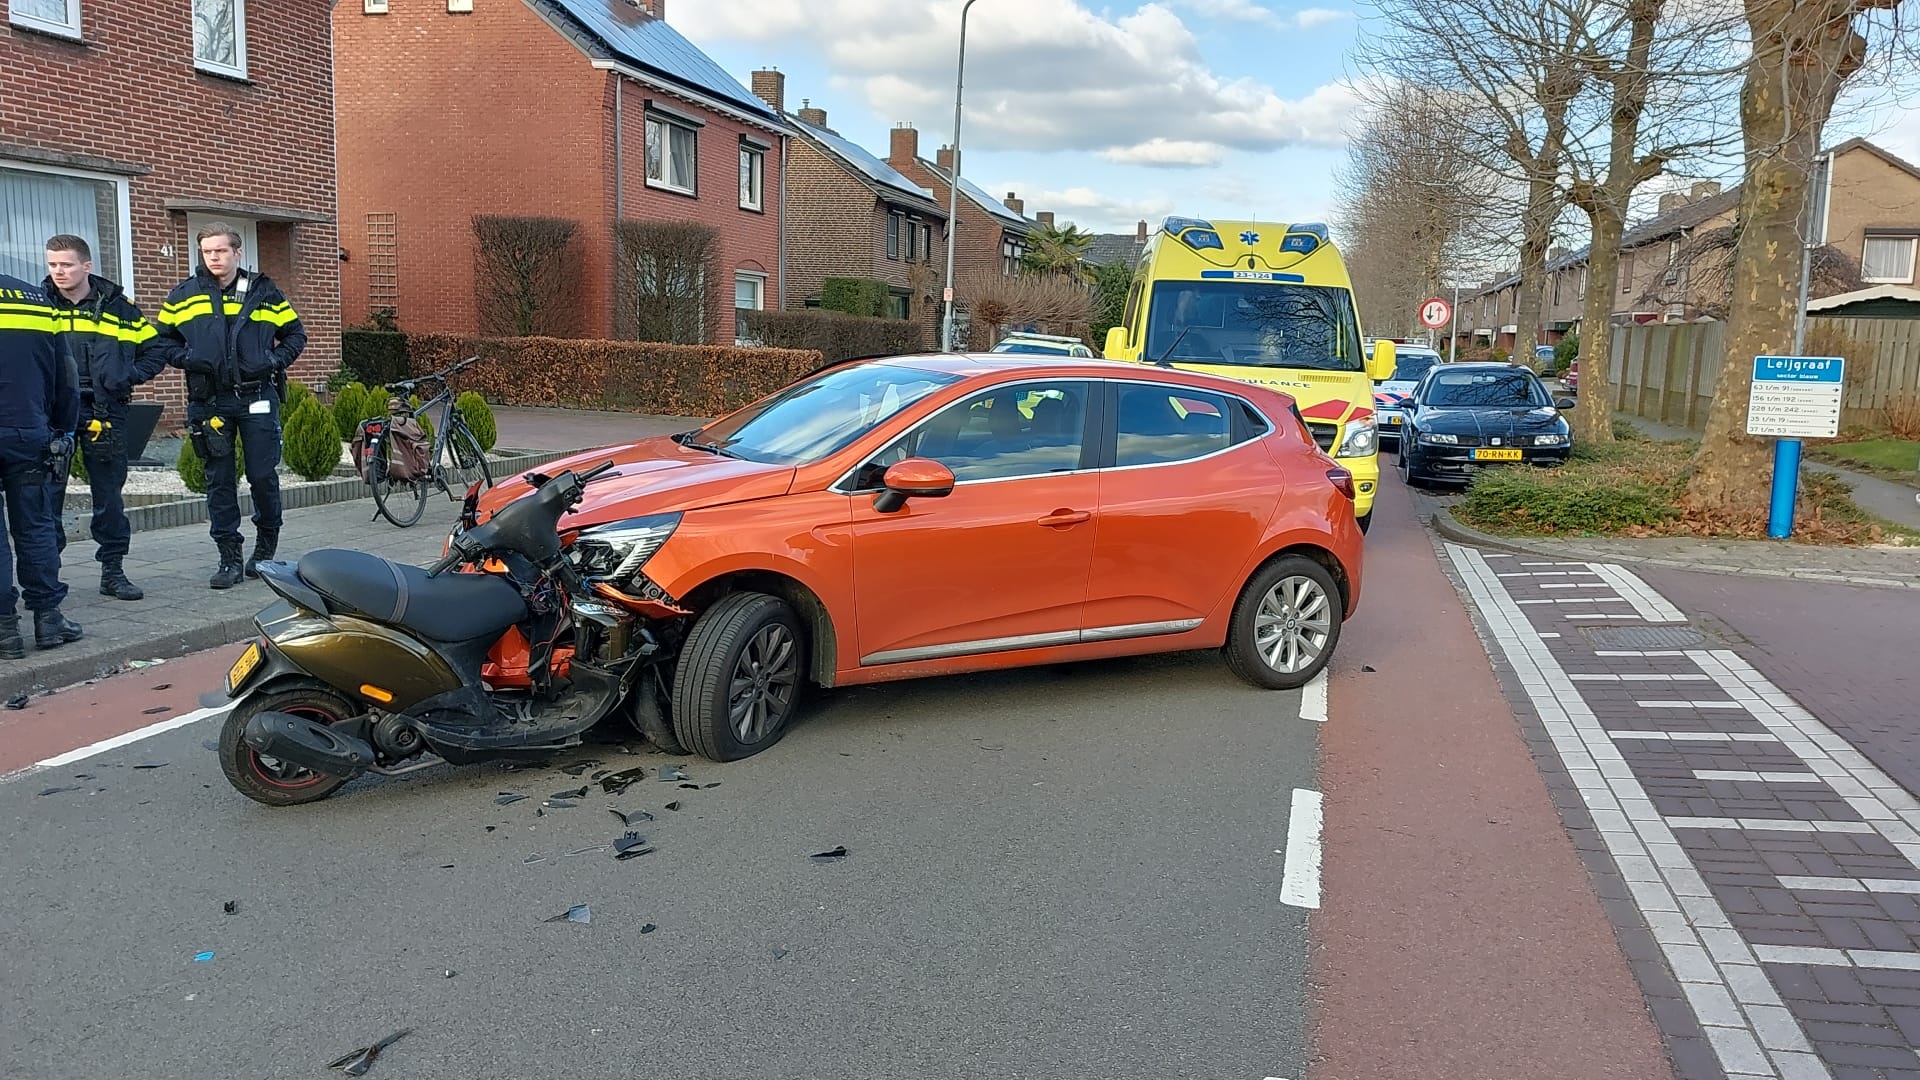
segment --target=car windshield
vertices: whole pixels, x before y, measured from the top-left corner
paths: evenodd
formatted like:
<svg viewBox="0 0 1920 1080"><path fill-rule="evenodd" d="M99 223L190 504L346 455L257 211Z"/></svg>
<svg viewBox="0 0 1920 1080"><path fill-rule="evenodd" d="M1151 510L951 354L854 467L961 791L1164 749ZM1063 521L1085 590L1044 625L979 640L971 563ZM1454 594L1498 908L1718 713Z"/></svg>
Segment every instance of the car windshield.
<svg viewBox="0 0 1920 1080"><path fill-rule="evenodd" d="M1398 352L1396 356L1396 366L1390 381L1416 381L1440 360L1439 354L1430 352Z"/></svg>
<svg viewBox="0 0 1920 1080"><path fill-rule="evenodd" d="M1063 344L1047 344L1028 342L1002 342L991 351L998 353L1026 353L1056 355L1069 354L1070 347Z"/></svg>
<svg viewBox="0 0 1920 1080"><path fill-rule="evenodd" d="M1544 408L1551 404L1537 378L1527 371L1496 371L1478 370L1456 371L1442 370L1433 374L1426 390L1420 397L1420 404L1438 407Z"/></svg>
<svg viewBox="0 0 1920 1080"><path fill-rule="evenodd" d="M1219 365L1297 368L1340 371L1363 371L1363 353L1349 293L1344 289L1245 279L1160 282L1152 292L1143 359Z"/></svg>
<svg viewBox="0 0 1920 1080"><path fill-rule="evenodd" d="M832 455L906 408L961 377L953 374L879 362L863 362L818 373L683 438L686 445L752 461L786 465L806 465Z"/></svg>

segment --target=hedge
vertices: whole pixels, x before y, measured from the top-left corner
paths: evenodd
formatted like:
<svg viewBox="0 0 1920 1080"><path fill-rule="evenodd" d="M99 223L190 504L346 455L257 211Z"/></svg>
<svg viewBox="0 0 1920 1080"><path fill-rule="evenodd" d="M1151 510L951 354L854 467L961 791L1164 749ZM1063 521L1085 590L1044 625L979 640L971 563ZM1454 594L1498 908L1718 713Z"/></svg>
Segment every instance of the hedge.
<svg viewBox="0 0 1920 1080"><path fill-rule="evenodd" d="M742 335L770 348L801 349L820 352L827 362L836 362L854 357L884 354L912 354L930 350L926 327L915 322L854 316L825 310L801 310L793 311L743 311L736 314L743 322Z"/></svg>
<svg viewBox="0 0 1920 1080"><path fill-rule="evenodd" d="M409 374L408 336L399 332L351 329L342 331L342 365L352 371L356 381L378 387L407 378Z"/></svg>
<svg viewBox="0 0 1920 1080"><path fill-rule="evenodd" d="M886 283L877 279L841 277L830 277L823 280L821 294L821 308L858 316L879 317L885 314L890 291Z"/></svg>
<svg viewBox="0 0 1920 1080"><path fill-rule="evenodd" d="M823 366L824 356L815 350L684 345L587 339L529 338L477 338L425 333L409 337L409 360L416 375L442 369L465 357L479 355L486 359L453 378L457 390L474 391L496 404L606 409L694 417L716 416L748 404Z"/></svg>

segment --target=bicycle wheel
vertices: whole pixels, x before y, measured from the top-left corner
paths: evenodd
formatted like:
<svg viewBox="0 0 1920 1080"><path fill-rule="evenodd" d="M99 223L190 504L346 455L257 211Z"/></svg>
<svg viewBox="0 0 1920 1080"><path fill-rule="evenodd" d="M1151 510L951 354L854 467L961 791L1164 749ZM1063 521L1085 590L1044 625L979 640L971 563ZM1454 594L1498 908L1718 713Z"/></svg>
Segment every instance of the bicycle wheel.
<svg viewBox="0 0 1920 1080"><path fill-rule="evenodd" d="M456 500L463 500L470 486L478 483L483 492L493 486L489 462L477 439L464 424L457 424L449 430L445 446L445 462L442 468L442 475L449 496Z"/></svg>
<svg viewBox="0 0 1920 1080"><path fill-rule="evenodd" d="M382 437L369 448L368 477L379 513L400 528L410 527L422 518L427 499L426 485L419 479L396 481L389 476L390 441Z"/></svg>

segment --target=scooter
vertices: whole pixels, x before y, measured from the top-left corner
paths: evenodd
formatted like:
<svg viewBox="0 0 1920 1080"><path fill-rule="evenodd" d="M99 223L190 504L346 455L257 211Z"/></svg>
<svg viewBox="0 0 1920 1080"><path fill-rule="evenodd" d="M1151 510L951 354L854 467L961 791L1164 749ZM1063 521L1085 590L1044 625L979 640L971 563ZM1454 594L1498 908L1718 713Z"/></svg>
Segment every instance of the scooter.
<svg viewBox="0 0 1920 1080"><path fill-rule="evenodd" d="M478 487L468 492L460 523L443 558L428 570L348 549L319 549L293 562L261 562L259 576L280 599L256 616L259 632L228 670L225 695L234 703L218 742L223 771L237 791L268 806L292 806L321 800L362 774L401 775L432 767L504 759L540 759L581 744L581 735L633 697L653 701L651 686L634 695L659 647L640 612L584 581L569 560L557 526L591 482L611 473L610 461L582 473L526 474L535 489L477 524Z"/></svg>

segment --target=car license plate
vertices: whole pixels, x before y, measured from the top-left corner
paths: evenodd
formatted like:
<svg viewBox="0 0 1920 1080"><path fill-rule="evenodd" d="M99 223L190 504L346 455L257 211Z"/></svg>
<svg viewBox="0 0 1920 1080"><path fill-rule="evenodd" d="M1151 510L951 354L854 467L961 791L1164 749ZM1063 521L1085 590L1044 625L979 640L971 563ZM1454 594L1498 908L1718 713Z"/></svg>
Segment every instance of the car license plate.
<svg viewBox="0 0 1920 1080"><path fill-rule="evenodd" d="M1495 449L1482 448L1473 450L1472 457L1476 460L1487 460L1516 461L1522 459L1522 452L1518 449L1499 448Z"/></svg>
<svg viewBox="0 0 1920 1080"><path fill-rule="evenodd" d="M263 652L257 641L249 644L246 649L230 668L228 673L227 684L229 692L238 689L263 660Z"/></svg>
<svg viewBox="0 0 1920 1080"><path fill-rule="evenodd" d="M1403 418L1401 415L1396 414L1396 415L1391 416L1389 421L1391 426L1398 426L1402 424Z"/></svg>

